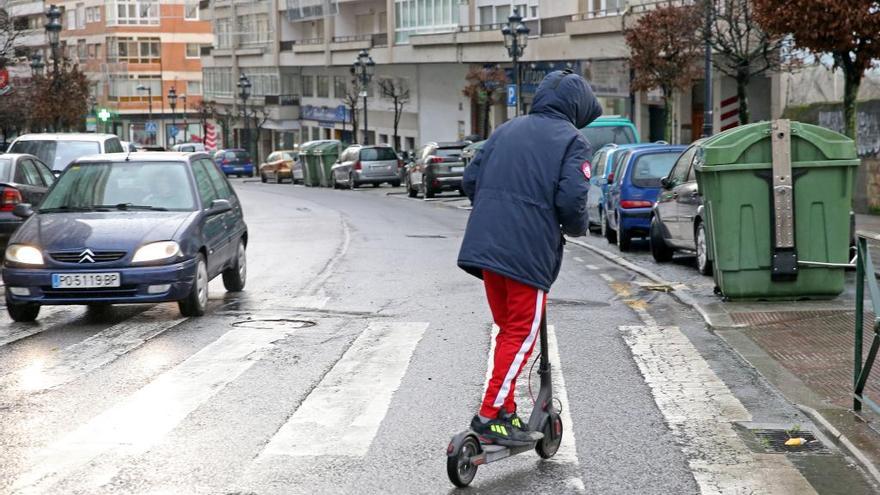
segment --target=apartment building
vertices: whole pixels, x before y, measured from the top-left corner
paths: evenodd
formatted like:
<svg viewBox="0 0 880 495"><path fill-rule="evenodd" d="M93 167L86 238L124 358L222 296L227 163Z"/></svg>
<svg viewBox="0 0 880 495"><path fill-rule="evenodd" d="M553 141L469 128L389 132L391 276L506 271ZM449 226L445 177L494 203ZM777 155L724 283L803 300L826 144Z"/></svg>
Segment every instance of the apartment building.
<svg viewBox="0 0 880 495"><path fill-rule="evenodd" d="M14 43L15 52L12 58L6 61L12 80L31 77L30 57L37 52L46 60L47 41L44 27L46 19L45 14L45 4L42 0L38 1L30 0L11 0L4 3L4 8L13 21L14 33L15 38Z"/></svg>
<svg viewBox="0 0 880 495"><path fill-rule="evenodd" d="M468 70L495 64L505 69L512 80L513 69L499 29L515 8L531 31L521 65L523 106L528 109L539 81L549 72L567 67L584 75L591 83L607 114L627 115L637 123L644 139L654 139L663 133L664 117L660 92L633 93L630 89L631 76L622 29L662 2L643 0L230 0L212 0L204 5L203 16L212 20L216 40L208 56L203 57L205 94L233 114L240 111L236 83L244 73L255 87L247 103L267 113L261 150L319 138L351 139L351 115L342 100L350 87L350 67L360 50L366 49L376 64L375 75L368 90L369 142L392 142L394 113L389 99L379 95L375 85L383 78L391 78L409 88L411 93L400 120L398 148L413 149L423 142L455 140L482 131L485 104L463 96ZM677 95L674 111L677 141L686 142L699 135L703 112L703 84L699 81L689 93ZM754 81L750 90L754 120L768 118L782 109L770 106L771 79ZM721 127L722 103L730 104L730 96L736 95L734 81L718 76L714 83L716 129ZM489 108L491 129L515 114L504 100ZM234 128L228 139L238 138Z"/></svg>
<svg viewBox="0 0 880 495"><path fill-rule="evenodd" d="M210 23L200 19L199 0L64 0L56 3L63 10L61 40L65 56L84 70L91 81L97 109L107 109L111 117L107 123L98 122L98 130L115 133L124 139L138 143L170 146L175 143L203 139L203 132L197 109L202 99L202 72L201 53L209 49L214 41ZM173 112L168 95L172 88L178 97Z"/></svg>

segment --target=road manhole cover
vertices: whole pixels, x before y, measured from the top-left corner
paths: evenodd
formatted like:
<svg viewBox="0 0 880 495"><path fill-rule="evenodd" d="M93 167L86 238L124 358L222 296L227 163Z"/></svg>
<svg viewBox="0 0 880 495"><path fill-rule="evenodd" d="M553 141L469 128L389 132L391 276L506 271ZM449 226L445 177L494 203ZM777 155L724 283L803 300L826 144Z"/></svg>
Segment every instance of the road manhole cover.
<svg viewBox="0 0 880 495"><path fill-rule="evenodd" d="M308 328L316 325L316 322L308 320L277 318L274 319L250 319L233 322L232 326L241 328L262 329L287 329Z"/></svg>
<svg viewBox="0 0 880 495"><path fill-rule="evenodd" d="M794 431L777 429L757 429L752 431L765 451L769 453L800 454L830 454L830 451L811 432L803 430ZM784 444L791 439L800 439L804 440L803 445L795 445L789 446Z"/></svg>

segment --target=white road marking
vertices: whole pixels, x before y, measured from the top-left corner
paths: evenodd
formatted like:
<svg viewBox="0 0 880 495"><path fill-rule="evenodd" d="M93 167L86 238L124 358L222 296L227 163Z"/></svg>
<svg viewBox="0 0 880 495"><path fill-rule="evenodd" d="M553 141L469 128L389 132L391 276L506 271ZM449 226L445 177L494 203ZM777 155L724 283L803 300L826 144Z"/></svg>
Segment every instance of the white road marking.
<svg viewBox="0 0 880 495"><path fill-rule="evenodd" d="M48 330L52 327L60 323L80 317L83 313L74 307L68 306L52 306L41 308L40 316L35 323L24 323L4 322L5 328L0 329L0 347Z"/></svg>
<svg viewBox="0 0 880 495"><path fill-rule="evenodd" d="M609 275L604 273L600 273L599 276L605 280L607 282L613 282L614 280L614 278Z"/></svg>
<svg viewBox="0 0 880 495"><path fill-rule="evenodd" d="M579 465L579 459L577 455L577 449L569 403L564 377L561 368L561 362L554 325L548 325L548 355L551 365L554 397L560 401L561 409L560 413L563 426L563 436L556 454L548 462L571 464L577 472ZM524 405L533 405L533 399L529 394L529 385L532 378L529 372L534 371L534 387L530 392L536 397L538 393L539 381L537 373L538 362L536 363L540 350L540 342L537 342L529 361L523 368L515 390L516 401L518 408ZM495 341L500 328L493 324L484 387L484 393L488 386L494 364ZM585 485L579 477L575 476L568 479L566 483L579 493L585 492ZM528 423L528 416L521 415L522 419ZM530 455L538 455L532 451Z"/></svg>
<svg viewBox="0 0 880 495"><path fill-rule="evenodd" d="M82 341L64 348L52 355L34 358L30 365L16 372L3 376L0 380L0 388L10 387L30 392L48 389L71 381L111 362L142 345L146 342L186 320L177 314L177 308L166 305L159 305L120 323L112 326Z"/></svg>
<svg viewBox="0 0 880 495"><path fill-rule="evenodd" d="M582 263L585 261L582 258L575 256L573 259L578 262Z"/></svg>
<svg viewBox="0 0 880 495"><path fill-rule="evenodd" d="M257 459L273 456L314 456L325 455L362 457L366 455L406 371L414 351L429 324L416 322L376 322L369 325L273 437Z"/></svg>
<svg viewBox="0 0 880 495"><path fill-rule="evenodd" d="M131 457L143 454L156 444L184 418L252 366L279 340L296 329L259 329L247 328L228 332L155 380L54 443L34 453L25 465L34 466L32 470L25 473L13 484L13 493L45 493L55 484L88 466L91 461L100 455L112 455L120 465ZM97 487L111 480L118 469L108 469L99 473L93 473L89 482Z"/></svg>
<svg viewBox="0 0 880 495"><path fill-rule="evenodd" d="M289 305L290 307L308 309L323 309L329 301L329 297L319 296L299 296L284 302L285 306Z"/></svg>
<svg viewBox="0 0 880 495"><path fill-rule="evenodd" d="M652 323L644 326L630 326L620 327L623 336L672 433L680 444L702 494L710 493L815 494L814 489L785 456L753 453L734 430L733 423L751 421L751 415L720 379L715 374L690 341L677 327L660 327Z"/></svg>
<svg viewBox="0 0 880 495"><path fill-rule="evenodd" d="M599 267L596 266L591 264L586 265L586 267L590 270L595 271L599 270Z"/></svg>

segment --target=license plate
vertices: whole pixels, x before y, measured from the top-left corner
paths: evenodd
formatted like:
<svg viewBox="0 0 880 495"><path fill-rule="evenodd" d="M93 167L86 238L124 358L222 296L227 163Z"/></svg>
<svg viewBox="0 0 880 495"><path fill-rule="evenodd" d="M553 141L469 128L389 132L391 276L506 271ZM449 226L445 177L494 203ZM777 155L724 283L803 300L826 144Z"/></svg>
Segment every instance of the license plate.
<svg viewBox="0 0 880 495"><path fill-rule="evenodd" d="M110 273L82 273L52 274L52 287L58 289L83 288L107 288L120 287L120 275L117 271Z"/></svg>
<svg viewBox="0 0 880 495"><path fill-rule="evenodd" d="M451 167L451 171L454 173L461 173L464 171L465 167L463 166L459 166L455 167Z"/></svg>

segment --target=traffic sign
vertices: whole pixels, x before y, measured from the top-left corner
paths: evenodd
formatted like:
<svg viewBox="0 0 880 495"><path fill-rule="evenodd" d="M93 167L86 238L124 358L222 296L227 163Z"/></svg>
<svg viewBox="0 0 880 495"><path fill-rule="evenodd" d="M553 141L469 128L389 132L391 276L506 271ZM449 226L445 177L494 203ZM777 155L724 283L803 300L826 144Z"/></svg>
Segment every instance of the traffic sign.
<svg viewBox="0 0 880 495"><path fill-rule="evenodd" d="M155 135L157 132L157 124L153 121L147 121L145 125L145 129L148 134Z"/></svg>
<svg viewBox="0 0 880 495"><path fill-rule="evenodd" d="M507 106L512 107L517 105L517 93L516 86L510 83L507 87Z"/></svg>
<svg viewBox="0 0 880 495"><path fill-rule="evenodd" d="M176 137L176 136L178 132L178 127L174 125L173 125L169 127L169 132L171 137Z"/></svg>

